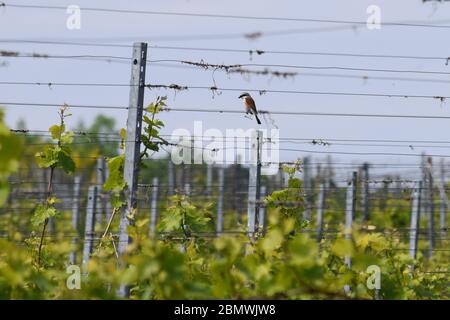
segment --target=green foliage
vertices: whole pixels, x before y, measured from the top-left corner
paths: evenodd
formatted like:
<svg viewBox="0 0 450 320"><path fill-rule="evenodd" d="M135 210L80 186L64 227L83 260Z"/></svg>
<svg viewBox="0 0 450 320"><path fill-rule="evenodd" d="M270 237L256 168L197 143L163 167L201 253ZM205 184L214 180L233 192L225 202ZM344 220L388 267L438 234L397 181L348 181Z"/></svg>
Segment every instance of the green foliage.
<svg viewBox="0 0 450 320"><path fill-rule="evenodd" d="M170 198L171 203L162 216L158 227L160 232L180 233L189 238L193 232L197 232L208 231L208 225L212 220L212 213L209 211L210 205L205 208L199 208L192 204L186 196L181 195L177 195Z"/></svg>
<svg viewBox="0 0 450 320"><path fill-rule="evenodd" d="M73 173L75 170L75 163L71 156L72 151L70 145L73 141L73 132L70 131L66 132L65 125L65 119L71 115L65 113L69 107L65 106L59 111L60 121L60 125L54 125L49 128L52 138L55 142L55 144L47 145L42 152L36 153L36 161L40 168L56 168L61 169L67 173Z"/></svg>
<svg viewBox="0 0 450 320"><path fill-rule="evenodd" d="M156 119L156 115L163 110L166 105L165 102L167 99L167 97L160 97L158 96L155 103L152 102L145 110L146 112L143 117L143 134L141 135L141 139L145 149L141 153L141 159L149 156L149 150L155 152L159 151L161 145L168 145L168 143L165 139L161 137L159 131L164 127L164 123L160 120Z"/></svg>
<svg viewBox="0 0 450 320"><path fill-rule="evenodd" d="M19 138L15 135L11 133L4 123L4 115L2 110L0 108L0 206L3 206L7 197L9 191L9 187L7 183L7 179L10 174L16 171L19 163L18 159L21 153L22 148L22 144Z"/></svg>
<svg viewBox="0 0 450 320"><path fill-rule="evenodd" d="M47 200L36 206L31 223L34 228L42 228L41 237L33 235L24 240L20 230L22 226L18 215L10 215L6 223L6 239L0 239L0 299L117 299L116 292L121 284L130 287L130 299L375 299L375 292L365 285L370 276L366 269L373 264L381 269L381 289L378 295L383 299L448 299L448 278L446 273L429 274L426 270L436 270L439 260L448 261L448 252L437 252L433 260L424 260L421 254L415 261L408 256L404 239L386 236L367 226L355 225L350 238L345 238L342 225L334 237L318 242L308 229L312 224L303 220L304 200L302 181L295 176L301 168L299 163L284 169L290 176L287 188L275 191L265 198L267 222L266 233L249 238L240 224L233 224L237 231L214 237L215 223L211 203L197 203L185 195L175 195L162 205L157 233L149 235L148 219L138 219L149 213L131 212L133 222L128 231L132 240L123 256L117 256L117 237L107 229L99 244L95 249L81 279L81 290L69 290L66 285L69 254L75 250L79 256L81 249L73 244L67 234L71 230L70 213L56 210L58 201L52 194L52 180L50 176ZM66 131L63 111L60 124L48 129L55 144L44 148L37 159L41 167L53 169L59 168L69 173L76 169L61 154L71 157L72 134ZM110 156L107 162L110 175L103 189L112 192L113 214L126 204L123 199L123 191L127 188L123 176L124 163L125 129L120 132L122 154ZM154 151L164 143L158 133L163 124L154 117L165 105L165 98L158 98L156 103L150 105L144 119L146 142L144 156L148 156L147 151ZM386 203L399 205L394 212L380 209L372 212L371 224L384 227L405 226L408 214L401 206L408 200L390 199ZM10 159L8 165L0 161L0 182L17 166L13 156L0 150L0 159ZM338 213L325 211L327 221L342 222L342 201L333 199L328 202ZM19 146L14 137L0 125L0 145ZM42 245L48 220L57 216L57 232ZM352 263L350 269L345 263L345 257L351 257ZM350 294L344 293L343 286L350 285ZM439 270L449 272L448 267Z"/></svg>

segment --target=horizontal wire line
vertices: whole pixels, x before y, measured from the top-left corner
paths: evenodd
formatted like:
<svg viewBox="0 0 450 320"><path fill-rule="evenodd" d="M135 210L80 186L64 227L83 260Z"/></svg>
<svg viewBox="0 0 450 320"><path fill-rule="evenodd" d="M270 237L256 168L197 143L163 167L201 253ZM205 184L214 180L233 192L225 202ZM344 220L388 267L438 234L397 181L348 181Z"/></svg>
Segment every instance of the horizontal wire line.
<svg viewBox="0 0 450 320"><path fill-rule="evenodd" d="M303 69L326 70L335 70L358 71L376 72L395 73L406 73L429 74L446 75L450 75L450 72L431 71L411 70L386 69L364 68L349 67L335 66L309 66L299 65L277 64L270 64L248 63L239 64L221 65L216 65L210 64L203 62L195 62L183 60L175 59L160 59L156 60L147 60L148 64L164 62L162 63L177 63L191 66L195 66L205 69L209 67L213 69L215 67L219 70L230 70L245 67L271 67L282 68Z"/></svg>
<svg viewBox="0 0 450 320"><path fill-rule="evenodd" d="M272 107L271 110L259 110L260 114L287 115L310 116L326 116L349 117L359 117L382 118L395 118L438 119L444 120L445 119L450 119L450 116L441 116L419 115L380 114L349 113L342 113L320 112L307 112L285 111L271 111L276 109ZM210 108L194 108L172 107L168 107L163 109L164 110L178 112L191 112L214 113L224 113L237 114L241 114L245 111L239 110L231 110L224 108L218 110Z"/></svg>
<svg viewBox="0 0 450 320"><path fill-rule="evenodd" d="M215 14L207 13L197 13L179 12L157 11L135 10L105 8L89 7L82 7L82 11L105 13L137 14L140 15L159 15L176 16L191 17L206 18L229 19L252 20L265 20L278 21L301 22L327 23L334 24L368 25L371 25L364 21L351 21L345 20L323 19L300 18L280 17L258 16L234 15ZM406 27L437 28L450 29L450 26L444 25L411 23L403 22L383 22L379 25L391 26ZM0 6L15 8L40 9L53 10L67 10L66 6L31 5L19 4L11 4L4 2L0 2Z"/></svg>
<svg viewBox="0 0 450 320"><path fill-rule="evenodd" d="M149 48L154 49L173 50L202 51L240 53L254 54L259 55L272 54L295 55L307 55L330 56L349 57L372 58L395 59L402 59L425 60L441 60L446 61L450 60L450 56L446 57L428 56L395 55L371 54L352 53L336 52L328 52L306 51L288 51L253 49L238 49L216 48L192 47L170 46L166 46L150 45Z"/></svg>
<svg viewBox="0 0 450 320"><path fill-rule="evenodd" d="M262 94L268 93L287 94L323 95L344 96L378 97L393 98L405 98L430 99L441 100L442 102L446 99L450 98L450 96L428 95L395 94L371 93L338 92L316 91L307 91L285 90L254 89L242 88L223 88L207 86L184 86L178 85L146 84L146 88L153 89L181 90L179 91L188 90L207 90L215 92L219 91L242 92L256 92Z"/></svg>
<svg viewBox="0 0 450 320"><path fill-rule="evenodd" d="M293 141L314 141L314 140L346 142L361 142L376 143L380 142L399 143L450 143L450 140L406 140L384 139L350 139L328 138L309 138L287 137L279 137L278 140ZM11 129L10 131L17 133L24 134L32 136L52 136L47 130L40 130L18 129ZM119 137L119 133L97 132L89 132L79 131L75 130L73 134L81 136L92 135L103 135L107 136L112 135ZM248 137L236 136L227 137L222 137L225 139L249 139ZM187 137L184 135L179 135L161 134L160 137ZM209 136L207 135L200 136L192 135L189 137L196 138L209 138ZM343 164L340 162L329 162L332 164ZM321 164L328 164L328 162L321 162ZM40 133L45 133L45 135L38 134Z"/></svg>
<svg viewBox="0 0 450 320"><path fill-rule="evenodd" d="M347 57L373 58L392 59L402 59L425 60L439 60L448 61L450 57L424 56L398 55L351 53L347 52L328 52L306 51L284 51L276 50L254 49L240 49L218 48L192 47L150 45L148 47L152 49L172 50L218 52L242 53L259 55L268 54L302 55L336 56ZM10 40L1 39L0 43L22 43L45 44L77 46L100 47L132 48L133 45L106 43L80 42L76 42L72 41L68 42L62 41L27 40L17 39L19 40L9 39Z"/></svg>

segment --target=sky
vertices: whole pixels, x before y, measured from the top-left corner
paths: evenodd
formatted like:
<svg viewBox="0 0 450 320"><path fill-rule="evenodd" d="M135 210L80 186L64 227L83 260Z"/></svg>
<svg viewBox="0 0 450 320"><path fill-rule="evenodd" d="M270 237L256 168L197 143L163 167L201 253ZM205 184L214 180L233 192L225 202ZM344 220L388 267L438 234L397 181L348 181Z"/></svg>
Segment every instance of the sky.
<svg viewBox="0 0 450 320"><path fill-rule="evenodd" d="M377 1L373 0L259 1L254 0L240 1L181 0L167 1L48 1L5 1L6 7L0 8L0 40L28 40L73 41L130 45L134 42L146 42L151 46L166 46L281 51L446 57L450 57L449 28L400 27L384 25L378 30L368 30L364 25L355 29L348 25L312 22L261 20L248 20L114 13L85 12L82 7L112 8L116 9L280 17L351 21L367 21L367 8L372 5L380 6L382 22L410 22L428 24L450 25L450 3L424 2L416 0ZM217 71L181 67L176 63L162 62L148 64L146 84L167 84L260 90L368 93L403 95L450 96L449 74L429 74L277 68L271 70L297 72L297 76L288 79L253 75L249 77ZM372 118L353 117L272 115L273 119L283 138L327 139L448 141L449 119ZM308 112L420 115L450 117L450 102L435 99L272 93L252 93L260 110ZM5 107L7 124L14 129L19 119L24 119L31 130L45 130L57 121L56 109L49 107L21 107L4 104L10 102L128 106L129 87L44 86L0 85L0 102ZM213 52L149 48L148 60L183 60L221 64L276 64L319 67L334 66L349 68L411 70L450 73L444 60L362 58L336 56L264 54L251 56L247 53ZM7 62L7 66L0 67L0 82L33 82L106 83L129 84L130 64L64 59L0 58L0 63ZM145 100L148 104L158 95L167 95L169 107L235 110L244 109L238 96L241 92L225 91L218 95L206 90L191 90L176 93L172 90L146 90ZM363 142L356 145L315 146L310 144L286 144L281 147L322 152L386 153L450 155L450 144L440 143L432 148L430 143L401 142L391 146L368 146ZM161 115L166 127L163 132L170 135L175 129L184 128L193 131L194 121L202 121L204 129L215 128L222 130L237 128L247 129L256 127L256 123L240 114L171 113ZM131 48L77 46L0 42L0 50L57 55L97 55L131 57ZM384 171L395 173L399 170L391 164L419 164L420 157L389 155L356 155L334 154L334 162L351 163L373 162L386 165ZM56 5L60 6L77 5L81 7L81 30L70 30L66 27L67 13L61 10L43 10L8 7L8 4ZM99 112L114 117L118 127L126 127L127 110L73 109L69 125L75 126L81 118L89 124ZM281 160L288 161L307 156L305 152L281 151ZM242 35L262 31L262 37L250 40ZM417 175L418 167L403 168L408 175ZM312 158L320 163L326 154L311 153ZM272 128L271 122L263 121L262 128ZM358 76L345 78L336 75ZM265 67L251 67L259 71ZM434 81L410 81L424 79Z"/></svg>

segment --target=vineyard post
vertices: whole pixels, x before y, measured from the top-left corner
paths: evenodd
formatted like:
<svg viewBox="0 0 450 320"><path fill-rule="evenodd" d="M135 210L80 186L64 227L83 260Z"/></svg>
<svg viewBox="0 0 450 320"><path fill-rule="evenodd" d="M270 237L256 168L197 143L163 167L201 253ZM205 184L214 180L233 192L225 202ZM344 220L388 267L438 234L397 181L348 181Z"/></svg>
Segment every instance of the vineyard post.
<svg viewBox="0 0 450 320"><path fill-rule="evenodd" d="M264 205L260 207L259 211L259 215L258 220L259 226L258 231L263 235L265 234L266 226L266 208ZM261 191L260 198L263 199L266 195L266 186L261 186Z"/></svg>
<svg viewBox="0 0 450 320"><path fill-rule="evenodd" d="M224 165L221 165L219 169L218 176L218 191L217 212L217 216L216 233L219 234L223 232L224 226L223 209L224 197L225 169Z"/></svg>
<svg viewBox="0 0 450 320"><path fill-rule="evenodd" d="M151 203L150 230L150 234L153 235L155 234L158 216L158 191L159 181L158 177L154 177L152 181L151 192Z"/></svg>
<svg viewBox="0 0 450 320"><path fill-rule="evenodd" d="M446 236L446 211L449 209L448 204L448 200L446 195L446 191L445 166L444 159L441 159L440 164L440 181L439 185L440 197L440 225L441 237L445 238Z"/></svg>
<svg viewBox="0 0 450 320"><path fill-rule="evenodd" d="M188 182L184 184L184 191L185 195L189 197L191 194L191 184Z"/></svg>
<svg viewBox="0 0 450 320"><path fill-rule="evenodd" d="M105 168L106 166L105 159L101 157L97 158L96 167L96 183L98 187L99 191L99 194L96 201L97 214L95 216L95 224L101 225L103 221L104 215L103 217L105 206L103 206L104 202L103 196L102 187L105 182L106 177L105 176Z"/></svg>
<svg viewBox="0 0 450 320"><path fill-rule="evenodd" d="M170 196L172 196L176 193L174 192L176 180L175 173L175 168L174 164L170 158L169 157L168 164L168 195Z"/></svg>
<svg viewBox="0 0 450 320"><path fill-rule="evenodd" d="M94 227L96 208L96 203L97 203L96 199L98 195L98 190L97 186L90 186L88 190L88 199L86 207L85 235L84 242L82 264L85 268L89 261L91 252L92 252L94 233Z"/></svg>
<svg viewBox="0 0 450 320"><path fill-rule="evenodd" d="M311 220L311 184L310 163L310 157L308 156L304 158L303 163L303 178L304 182L305 202L306 206L305 210L303 214L303 218L307 220Z"/></svg>
<svg viewBox="0 0 450 320"><path fill-rule="evenodd" d="M427 254L426 256L430 259L432 256L434 244L434 214L433 191L433 184L432 167L432 163L431 158L426 158L425 154L422 154L422 173L424 184L423 188L424 190L424 194L422 198L424 213L427 217L428 222L427 231L429 243Z"/></svg>
<svg viewBox="0 0 450 320"><path fill-rule="evenodd" d="M364 163L362 169L362 188L361 192L362 202L363 213L362 220L363 223L367 221L368 220L370 215L369 208L369 165L368 163Z"/></svg>
<svg viewBox="0 0 450 320"><path fill-rule="evenodd" d="M137 205L137 185L140 157L141 134L143 111L146 66L147 48L147 43L134 43L133 48L129 103L127 125L127 141L125 149L124 179L127 185L127 189L126 193L127 199L127 208L122 213L120 223L120 230L118 250L119 256L125 253L129 240L127 228L130 222L128 217L135 209Z"/></svg>
<svg viewBox="0 0 450 320"><path fill-rule="evenodd" d="M347 189L346 202L345 226L345 238L349 241L351 240L352 232L352 226L355 215L356 199L356 190L357 176L357 172L353 172L351 181L350 181ZM347 268L351 269L351 256L345 256L344 261L347 267ZM344 285L344 291L349 294L350 289L349 285Z"/></svg>
<svg viewBox="0 0 450 320"><path fill-rule="evenodd" d="M321 182L319 189L319 193L317 207L317 241L320 242L322 238L323 230L323 220L325 201L325 191L326 187L324 182Z"/></svg>
<svg viewBox="0 0 450 320"><path fill-rule="evenodd" d="M81 179L80 176L75 176L74 179L73 189L72 208L72 228L75 235L77 235L72 238L72 244L74 247L77 243L78 235L78 223L79 219L78 214L79 208L80 186ZM73 249L75 250L71 252L70 257L70 263L72 264L76 264L76 249Z"/></svg>
<svg viewBox="0 0 450 320"><path fill-rule="evenodd" d="M411 258L415 259L417 254L418 239L420 223L421 198L422 192L422 188L423 182L420 180L418 188L415 188L413 192L412 199L411 219L410 230L409 253Z"/></svg>
<svg viewBox="0 0 450 320"><path fill-rule="evenodd" d="M248 209L247 213L248 225L248 233L249 237L253 238L255 231L259 209L260 187L261 163L262 145L262 141L263 133L260 129L253 132L251 139L251 155L249 173L248 198Z"/></svg>
<svg viewBox="0 0 450 320"><path fill-rule="evenodd" d="M207 168L206 187L206 192L208 200L211 200L212 194L212 189L213 171L213 165L211 164L207 164Z"/></svg>
<svg viewBox="0 0 450 320"><path fill-rule="evenodd" d="M106 221L110 221L111 216L113 211L112 206L110 199L110 193L105 193L105 197L104 202L106 214ZM106 164L106 159L102 159L104 160L104 179L105 183L109 176L109 170ZM103 186L100 187L103 189Z"/></svg>

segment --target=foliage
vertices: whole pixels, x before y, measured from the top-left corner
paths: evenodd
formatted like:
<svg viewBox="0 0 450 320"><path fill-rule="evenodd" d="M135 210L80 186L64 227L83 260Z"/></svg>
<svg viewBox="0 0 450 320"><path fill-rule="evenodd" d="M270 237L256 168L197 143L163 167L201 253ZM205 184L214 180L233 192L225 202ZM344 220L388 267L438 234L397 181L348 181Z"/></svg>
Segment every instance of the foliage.
<svg viewBox="0 0 450 320"><path fill-rule="evenodd" d="M9 187L7 181L8 176L12 173L16 171L19 163L18 159L21 153L22 144L19 138L15 135L11 133L4 123L3 120L4 115L2 110L0 108L0 206L3 206L6 200L9 191Z"/></svg>
<svg viewBox="0 0 450 320"><path fill-rule="evenodd" d="M416 260L410 259L404 240L399 237L389 237L363 225L355 225L350 238L344 236L342 225L337 227L335 236L318 241L310 231L314 222L303 221L304 198L302 181L296 177L301 164L283 168L290 176L287 188L274 191L265 198L267 223L265 232L249 238L240 224L236 231L215 236L215 221L211 203L197 203L185 195L175 195L169 199L161 212L157 232L150 235L147 219L141 219L148 213L138 212L128 231L132 240L123 256L117 257L117 238L113 230L106 232L92 254L81 275L81 289L70 290L66 285L69 255L74 252L79 256L81 251L66 234L71 228L70 216L63 210L57 210L58 199L52 194L52 181L50 177L48 195L44 202L37 205L29 222L36 228L44 228L49 219L58 215L56 232L45 242L45 250L37 252L36 248L42 246L42 236L25 238L20 229L20 217L11 214L5 239L0 239L0 299L117 299L116 293L121 284L130 288L130 299L375 299L442 299L448 297L448 268L439 269L444 273L428 274L427 270L436 270L438 260L448 261L448 252L436 252L435 259L427 260L420 254ZM54 144L45 147L36 157L40 166L72 173L76 169L65 156L72 157L71 133L65 131L64 119L67 115L62 110L60 124L49 128ZM109 177L103 189L113 192L114 213L125 204L122 196L126 186L123 174L126 133L121 129L121 154L108 158ZM164 98L158 98L157 102L149 106L145 120L145 151L141 155L145 157L165 143L158 133L163 124L155 116L164 106ZM387 228L405 225L408 214L403 205L407 200L387 200L399 205L394 212L378 209L372 213L372 223ZM381 287L378 293L366 286L370 276L366 269L373 264L381 268ZM14 156L9 156L10 166L0 163L0 176L3 180L14 168ZM326 211L328 221L343 221L335 213ZM13 137L0 126L0 141ZM351 288L349 294L343 291L345 284ZM351 258L351 266L346 265L346 257ZM331 205L343 206L337 202Z"/></svg>

